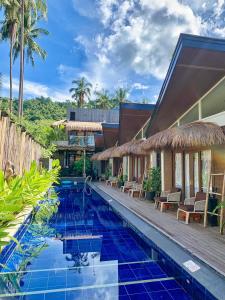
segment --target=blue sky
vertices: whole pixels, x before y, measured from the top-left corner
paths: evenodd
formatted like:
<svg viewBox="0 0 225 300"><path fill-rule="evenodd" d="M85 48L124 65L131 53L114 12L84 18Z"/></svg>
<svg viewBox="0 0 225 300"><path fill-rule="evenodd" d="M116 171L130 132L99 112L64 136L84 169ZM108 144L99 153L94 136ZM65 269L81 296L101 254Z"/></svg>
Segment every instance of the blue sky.
<svg viewBox="0 0 225 300"><path fill-rule="evenodd" d="M49 30L50 35L39 40L40 45L47 51L48 55L46 61L36 58L36 64L34 68L26 63L25 70L25 98L40 96L48 96L57 101L70 100L69 90L72 80L84 76L93 84L94 89L107 89L112 93L117 87L123 87L129 90L128 99L134 101L141 101L144 97L154 104L156 100L180 32L220 37L225 36L224 15L224 0L160 0L48 0L48 20L39 24ZM0 71L3 75L3 95L8 95L9 75L9 53L8 43L0 43ZM18 89L19 65L17 60L14 65L14 96L17 97Z"/></svg>

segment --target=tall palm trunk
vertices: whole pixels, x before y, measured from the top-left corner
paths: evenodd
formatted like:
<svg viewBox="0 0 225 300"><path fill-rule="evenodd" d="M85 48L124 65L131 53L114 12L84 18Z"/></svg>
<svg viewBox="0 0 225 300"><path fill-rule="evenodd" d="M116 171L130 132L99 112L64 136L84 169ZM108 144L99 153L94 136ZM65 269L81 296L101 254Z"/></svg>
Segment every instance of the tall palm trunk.
<svg viewBox="0 0 225 300"><path fill-rule="evenodd" d="M19 117L22 118L23 114L23 92L24 74L24 0L21 0L21 25L20 44L20 73L19 92Z"/></svg>
<svg viewBox="0 0 225 300"><path fill-rule="evenodd" d="M10 90L9 105L9 110L11 114L12 112L12 81L13 73L12 75L13 61L13 40L11 36L10 41Z"/></svg>

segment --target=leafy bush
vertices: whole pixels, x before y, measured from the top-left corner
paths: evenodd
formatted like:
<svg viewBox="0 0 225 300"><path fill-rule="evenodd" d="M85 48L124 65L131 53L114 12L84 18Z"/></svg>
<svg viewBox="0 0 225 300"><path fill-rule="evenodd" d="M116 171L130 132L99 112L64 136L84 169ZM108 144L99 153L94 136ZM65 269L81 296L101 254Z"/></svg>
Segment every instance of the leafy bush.
<svg viewBox="0 0 225 300"><path fill-rule="evenodd" d="M160 168L156 168L154 167L152 168L151 168L147 178L145 179L144 184L144 190L147 192L155 192L157 193L161 191L161 173Z"/></svg>
<svg viewBox="0 0 225 300"><path fill-rule="evenodd" d="M73 169L75 173L75 176L83 176L84 162L84 156L82 156L81 159L74 162ZM85 172L87 176L91 175L92 167L91 163L90 158L86 157L85 164Z"/></svg>
<svg viewBox="0 0 225 300"><path fill-rule="evenodd" d="M5 245L9 244L9 239L14 239L9 234L8 230L15 225L19 213L23 211L28 207L34 207L38 206L46 205L46 202L39 202L45 198L47 192L53 183L57 183L58 175L60 167L59 165L59 161L53 161L53 168L49 171L45 169L39 169L35 161L31 166L29 171L25 171L24 176L17 176L6 181L3 171L0 171L0 250Z"/></svg>

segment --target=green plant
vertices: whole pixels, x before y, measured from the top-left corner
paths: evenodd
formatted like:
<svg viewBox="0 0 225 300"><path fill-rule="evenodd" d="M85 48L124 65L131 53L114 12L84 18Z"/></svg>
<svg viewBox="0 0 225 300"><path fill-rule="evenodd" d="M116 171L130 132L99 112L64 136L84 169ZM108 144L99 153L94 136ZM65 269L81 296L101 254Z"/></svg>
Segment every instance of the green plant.
<svg viewBox="0 0 225 300"><path fill-rule="evenodd" d="M82 156L80 160L75 161L73 165L73 169L75 173L75 176L83 176L84 168L84 156ZM91 163L90 158L86 157L85 160L85 172L87 176L90 175L91 175L92 166Z"/></svg>
<svg viewBox="0 0 225 300"><path fill-rule="evenodd" d="M59 165L59 160L53 161L52 170L40 169L34 161L31 166L29 171L24 172L23 176L17 176L6 181L3 171L0 171L0 250L5 245L9 243L10 239L15 239L9 235L9 229L18 223L18 215L22 213L27 207L36 207L38 204L40 207L47 204L44 202L39 202L45 198L47 192L53 183L57 183L60 166Z"/></svg>
<svg viewBox="0 0 225 300"><path fill-rule="evenodd" d="M108 178L112 176L112 174L111 167L109 166L107 166L105 170L105 175L106 179L110 179Z"/></svg>
<svg viewBox="0 0 225 300"><path fill-rule="evenodd" d="M144 184L144 190L147 192L154 192L159 193L161 190L161 173L160 168L156 168L154 167L152 168L151 168L147 178L145 179Z"/></svg>

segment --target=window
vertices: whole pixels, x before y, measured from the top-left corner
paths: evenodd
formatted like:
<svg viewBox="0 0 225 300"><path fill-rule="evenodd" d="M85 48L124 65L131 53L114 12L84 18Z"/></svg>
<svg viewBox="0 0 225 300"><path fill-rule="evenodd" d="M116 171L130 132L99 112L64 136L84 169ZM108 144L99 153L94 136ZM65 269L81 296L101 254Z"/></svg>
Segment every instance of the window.
<svg viewBox="0 0 225 300"><path fill-rule="evenodd" d="M70 112L70 121L75 121L75 112Z"/></svg>
<svg viewBox="0 0 225 300"><path fill-rule="evenodd" d="M199 114L198 105L195 105L192 109L183 116L180 120L180 125L186 124L192 122L193 122L199 119Z"/></svg>
<svg viewBox="0 0 225 300"><path fill-rule="evenodd" d="M225 111L225 96L224 92L225 86L225 82L223 81L215 88L203 99L202 100L202 118L205 118L221 112L224 111Z"/></svg>

